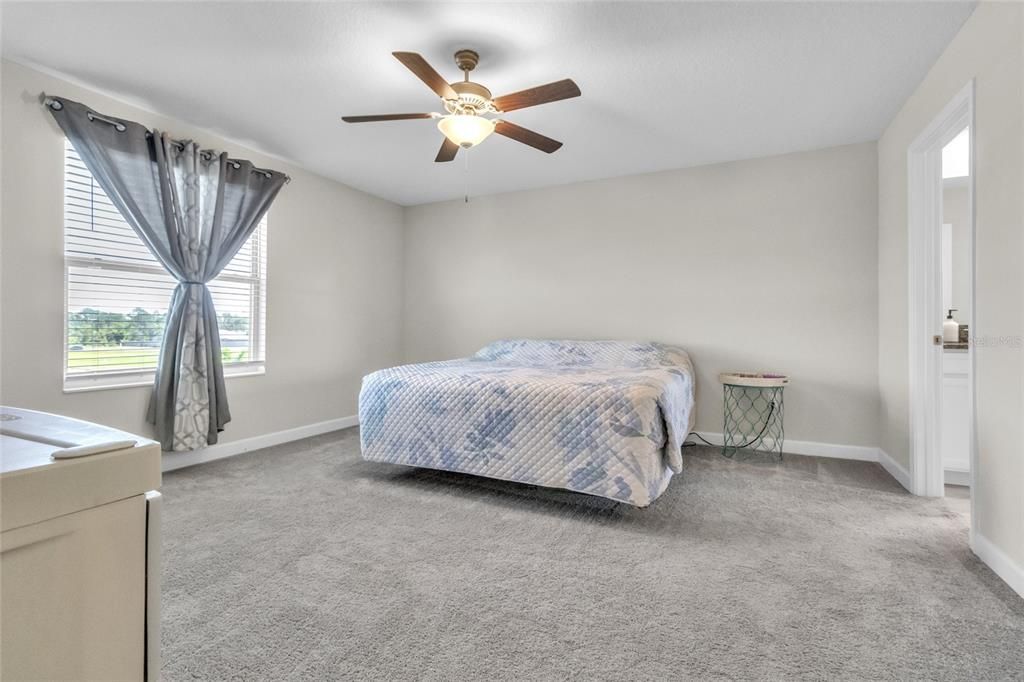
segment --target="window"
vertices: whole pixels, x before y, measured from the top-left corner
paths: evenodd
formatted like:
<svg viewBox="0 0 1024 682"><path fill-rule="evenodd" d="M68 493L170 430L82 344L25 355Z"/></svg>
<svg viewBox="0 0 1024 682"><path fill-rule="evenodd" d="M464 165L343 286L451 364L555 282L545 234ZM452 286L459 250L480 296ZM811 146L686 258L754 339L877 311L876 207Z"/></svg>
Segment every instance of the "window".
<svg viewBox="0 0 1024 682"><path fill-rule="evenodd" d="M965 128L942 149L942 175L944 179L969 176L970 143L969 128Z"/></svg>
<svg viewBox="0 0 1024 682"><path fill-rule="evenodd" d="M167 309L176 283L120 215L81 160L69 141L65 143L65 188L64 192L66 313L64 373L66 390L151 382L157 363ZM219 276L208 284L217 312L225 374L261 373L265 357L266 243L266 218Z"/></svg>

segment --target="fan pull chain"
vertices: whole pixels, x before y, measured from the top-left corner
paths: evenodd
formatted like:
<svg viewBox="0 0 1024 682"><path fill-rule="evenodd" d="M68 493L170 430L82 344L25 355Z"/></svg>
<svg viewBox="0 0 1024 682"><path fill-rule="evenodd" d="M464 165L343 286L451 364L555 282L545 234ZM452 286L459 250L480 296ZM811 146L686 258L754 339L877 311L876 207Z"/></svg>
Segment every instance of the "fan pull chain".
<svg viewBox="0 0 1024 682"><path fill-rule="evenodd" d="M465 160L464 163L464 203L469 203L469 186L470 172L469 163L470 151L468 148L463 155Z"/></svg>

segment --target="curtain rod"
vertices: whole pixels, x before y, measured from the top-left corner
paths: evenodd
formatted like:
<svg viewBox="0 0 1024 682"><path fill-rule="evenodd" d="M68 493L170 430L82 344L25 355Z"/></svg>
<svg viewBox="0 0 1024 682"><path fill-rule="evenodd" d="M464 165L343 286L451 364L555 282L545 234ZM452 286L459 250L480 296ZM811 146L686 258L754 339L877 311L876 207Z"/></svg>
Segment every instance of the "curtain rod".
<svg viewBox="0 0 1024 682"><path fill-rule="evenodd" d="M119 120L106 117L88 109L86 114L90 121L98 120L113 126L119 132L125 132L127 128L124 123ZM60 99L49 96L43 92L40 97L42 104L56 111L62 110L64 106ZM263 175L268 178L272 178L275 171L253 167L251 172ZM241 166L241 161L234 159L228 158L226 162L231 164L238 170ZM185 143L177 139L170 142L180 149L184 149ZM200 154L211 158L216 153L212 150L201 150ZM290 183L291 177L286 174L280 173L285 179L285 185ZM153 136L152 131L146 129L147 136Z"/></svg>

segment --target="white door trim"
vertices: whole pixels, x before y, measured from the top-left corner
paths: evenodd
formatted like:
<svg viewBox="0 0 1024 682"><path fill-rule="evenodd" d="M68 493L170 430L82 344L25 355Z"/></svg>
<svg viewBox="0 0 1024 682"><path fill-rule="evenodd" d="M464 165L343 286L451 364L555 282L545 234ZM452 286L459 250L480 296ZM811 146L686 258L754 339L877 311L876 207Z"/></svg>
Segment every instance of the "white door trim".
<svg viewBox="0 0 1024 682"><path fill-rule="evenodd" d="M940 250L941 245L942 195L941 151L966 125L970 132L970 174L968 182L970 313L968 323L972 338L976 332L974 290L974 83L973 78L948 104L908 148L908 240L910 455L910 475L913 494L942 497L944 481L940 444L942 373L942 345L933 343L933 337L942 333ZM969 441L972 491L977 467L974 404L974 354L972 343L968 350ZM974 495L972 495L972 537L974 533Z"/></svg>

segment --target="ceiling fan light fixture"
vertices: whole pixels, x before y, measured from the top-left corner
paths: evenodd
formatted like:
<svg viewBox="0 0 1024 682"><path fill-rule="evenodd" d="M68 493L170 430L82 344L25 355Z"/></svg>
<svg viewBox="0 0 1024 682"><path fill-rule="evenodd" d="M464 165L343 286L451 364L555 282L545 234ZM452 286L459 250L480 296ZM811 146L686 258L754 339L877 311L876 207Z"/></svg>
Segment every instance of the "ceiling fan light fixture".
<svg viewBox="0 0 1024 682"><path fill-rule="evenodd" d="M469 79L470 72L474 71L479 61L479 53L464 48L455 54L456 64L463 73L463 81L449 82L430 65L419 53L401 51L393 52L393 56L440 98L444 113L406 113L352 116L343 116L342 120L348 123L363 123L420 119L440 119L437 126L445 137L434 160L440 163L453 161L460 148L468 149L484 141L493 132L548 154L555 152L562 147L562 143L506 120L484 117L491 116L497 117L507 112L581 96L580 88L569 78L494 98L488 88Z"/></svg>
<svg viewBox="0 0 1024 682"><path fill-rule="evenodd" d="M465 149L475 146L484 140L494 131L495 121L477 115L457 114L442 117L438 123L439 130L452 142Z"/></svg>

